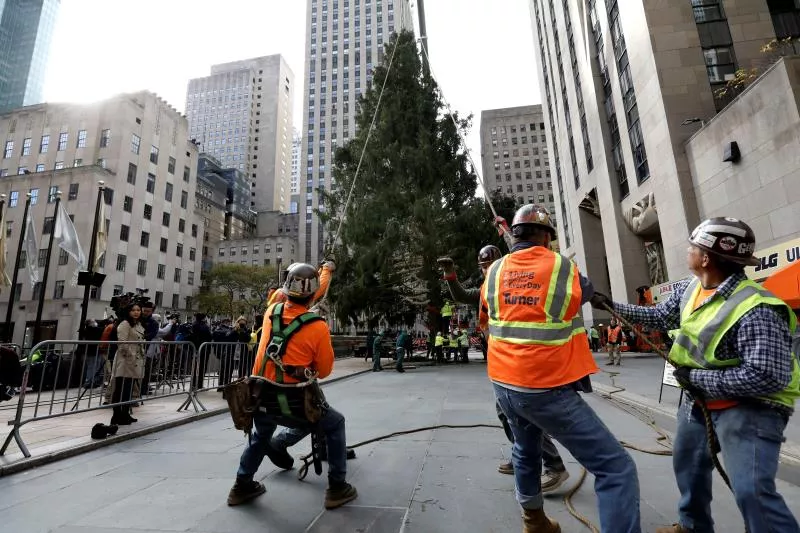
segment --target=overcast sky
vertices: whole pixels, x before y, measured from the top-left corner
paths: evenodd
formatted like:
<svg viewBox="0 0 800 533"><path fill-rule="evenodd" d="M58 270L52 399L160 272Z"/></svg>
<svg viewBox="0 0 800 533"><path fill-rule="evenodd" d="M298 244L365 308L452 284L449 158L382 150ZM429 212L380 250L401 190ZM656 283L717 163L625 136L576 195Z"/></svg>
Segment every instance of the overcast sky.
<svg viewBox="0 0 800 533"><path fill-rule="evenodd" d="M183 113L188 79L208 75L212 64L277 53L284 55L296 78L294 125L301 126L304 53L306 0L137 0L133 2L114 0L62 0L45 88L45 99L50 102L91 102L117 93L147 89L157 93ZM540 103L541 98L535 69L528 0L428 0L425 5L432 68L447 100L460 113L474 113L475 121L468 143L476 163L480 165L478 132L480 110Z"/></svg>

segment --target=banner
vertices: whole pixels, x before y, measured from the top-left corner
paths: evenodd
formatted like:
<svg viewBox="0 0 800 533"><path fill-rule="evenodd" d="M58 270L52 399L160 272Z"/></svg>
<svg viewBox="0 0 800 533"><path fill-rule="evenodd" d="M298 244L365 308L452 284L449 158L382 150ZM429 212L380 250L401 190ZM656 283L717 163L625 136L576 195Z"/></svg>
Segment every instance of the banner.
<svg viewBox="0 0 800 533"><path fill-rule="evenodd" d="M42 279L38 268L38 246L36 238L36 231L32 213L29 212L27 220L25 225L23 249L25 250L26 258L26 264L32 288Z"/></svg>
<svg viewBox="0 0 800 533"><path fill-rule="evenodd" d="M54 230L54 238L60 248L67 252L78 264L72 279L72 286L77 285L78 273L80 270L86 267L87 260L79 241L77 232L65 208L63 203L60 203Z"/></svg>
<svg viewBox="0 0 800 533"><path fill-rule="evenodd" d="M104 196L100 203L100 209L98 217L98 229L96 243L95 258L94 263L91 267L94 272L98 272L101 260L106 251L107 247L106 220L105 214L106 208L105 198Z"/></svg>
<svg viewBox="0 0 800 533"><path fill-rule="evenodd" d="M11 285L11 281L6 273L6 251L7 245L6 216L8 209L7 207L3 209L2 219L0 217L0 287L8 287Z"/></svg>

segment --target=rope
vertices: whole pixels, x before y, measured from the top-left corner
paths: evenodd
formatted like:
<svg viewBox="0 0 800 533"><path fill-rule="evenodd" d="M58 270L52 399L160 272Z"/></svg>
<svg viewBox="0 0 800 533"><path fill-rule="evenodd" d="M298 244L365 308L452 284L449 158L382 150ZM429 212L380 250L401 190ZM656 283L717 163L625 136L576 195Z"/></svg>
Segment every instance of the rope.
<svg viewBox="0 0 800 533"><path fill-rule="evenodd" d="M443 92L440 87L440 93L441 99L448 111L449 116L454 125L456 132L459 137L461 142L465 149L465 153L482 188L487 202L494 217L497 218L498 214L493 205L489 192L479 171L479 167L475 164L465 138L462 133L460 128L454 117L453 111L449 103L443 95ZM427 61L431 77L436 81L437 79L435 75L425 46L420 46L421 50Z"/></svg>
<svg viewBox="0 0 800 533"><path fill-rule="evenodd" d="M718 438L714 428L713 422L710 411L704 398L698 396L693 394L695 400L701 411L704 421L706 436L711 456L712 464L717 471L731 492L734 493L729 477L719 459L718 455L721 450ZM670 360L668 355L661 348L657 346L647 337L643 335L642 339L659 355L672 366L676 368L678 367ZM618 313L610 306L605 303L601 306L624 325L633 330L634 326L627 320Z"/></svg>

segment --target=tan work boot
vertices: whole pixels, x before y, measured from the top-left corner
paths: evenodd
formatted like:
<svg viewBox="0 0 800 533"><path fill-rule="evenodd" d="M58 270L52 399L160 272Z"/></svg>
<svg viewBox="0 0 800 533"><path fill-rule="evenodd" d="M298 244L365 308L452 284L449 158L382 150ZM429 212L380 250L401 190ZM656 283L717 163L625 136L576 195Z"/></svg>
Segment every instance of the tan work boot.
<svg viewBox="0 0 800 533"><path fill-rule="evenodd" d="M511 475L515 474L514 473L513 463L510 461L503 463L498 466L498 472L502 474Z"/></svg>
<svg viewBox="0 0 800 533"><path fill-rule="evenodd" d="M670 526L661 527L656 530L656 533L692 533L692 530L686 528L680 524L674 524Z"/></svg>
<svg viewBox="0 0 800 533"><path fill-rule="evenodd" d="M523 509L523 533L561 533L561 529L558 523L548 518L542 508L538 509Z"/></svg>

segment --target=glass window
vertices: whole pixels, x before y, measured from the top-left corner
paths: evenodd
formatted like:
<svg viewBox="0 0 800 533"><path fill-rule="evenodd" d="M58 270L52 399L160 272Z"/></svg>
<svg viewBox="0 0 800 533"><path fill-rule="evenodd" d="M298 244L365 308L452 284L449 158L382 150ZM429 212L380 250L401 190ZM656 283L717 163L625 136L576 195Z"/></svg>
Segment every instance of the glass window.
<svg viewBox="0 0 800 533"><path fill-rule="evenodd" d="M165 194L165 199L168 203L172 201L173 193L173 185L170 183L166 183Z"/></svg>
<svg viewBox="0 0 800 533"><path fill-rule="evenodd" d="M136 184L137 165L133 164L134 163L129 163L128 167L127 178L127 183L134 185Z"/></svg>
<svg viewBox="0 0 800 533"><path fill-rule="evenodd" d="M101 131L100 148L104 148L110 146L111 142L111 130L109 129L105 129Z"/></svg>
<svg viewBox="0 0 800 533"><path fill-rule="evenodd" d="M117 256L116 266L116 270L122 272L126 271L125 270L127 257L125 256L127 255L119 254Z"/></svg>
<svg viewBox="0 0 800 533"><path fill-rule="evenodd" d="M30 155L31 143L31 138L25 138L23 142L22 155L23 156L25 156Z"/></svg>
<svg viewBox="0 0 800 533"><path fill-rule="evenodd" d="M132 212L133 202L133 198L131 197L126 195L124 198L123 207L124 211L128 212Z"/></svg>
<svg viewBox="0 0 800 533"><path fill-rule="evenodd" d="M19 192L17 191L11 191L10 193L9 202L9 206L10 208L15 207L18 205L19 197Z"/></svg>
<svg viewBox="0 0 800 533"><path fill-rule="evenodd" d="M161 279L161 280L165 279L165 272L166 266L160 263L157 267L157 279Z"/></svg>
<svg viewBox="0 0 800 533"><path fill-rule="evenodd" d="M175 171L176 162L175 158L171 157L169 157L168 162L168 173L174 175Z"/></svg>
<svg viewBox="0 0 800 533"><path fill-rule="evenodd" d="M132 134L131 141L131 152L138 155L140 153L140 149L141 139L138 135L134 134Z"/></svg>
<svg viewBox="0 0 800 533"><path fill-rule="evenodd" d="M145 204L143 214L144 219L151 220L152 216L152 206L148 204Z"/></svg>
<svg viewBox="0 0 800 533"><path fill-rule="evenodd" d="M53 299L57 300L59 299L63 299L64 292L65 282L64 280L57 280L55 283Z"/></svg>
<svg viewBox="0 0 800 533"><path fill-rule="evenodd" d="M142 276L146 276L147 268L147 260L143 259L139 259L138 261L137 270L137 275Z"/></svg>
<svg viewBox="0 0 800 533"><path fill-rule="evenodd" d="M31 200L30 205L35 205L38 203L39 189L37 188L32 188L34 189L30 189Z"/></svg>
<svg viewBox="0 0 800 533"><path fill-rule="evenodd" d="M5 144L3 156L4 160L5 159L11 158L13 154L14 142L13 140L8 140Z"/></svg>
<svg viewBox="0 0 800 533"><path fill-rule="evenodd" d="M41 137L40 148L40 153L43 154L48 152L49 146L49 140L50 136L48 135L44 135Z"/></svg>
<svg viewBox="0 0 800 533"><path fill-rule="evenodd" d="M158 162L159 149L155 146L151 146L150 154L149 159L151 163L155 164L159 163Z"/></svg>
<svg viewBox="0 0 800 533"><path fill-rule="evenodd" d="M160 240L160 252L165 253L167 252L168 247L168 243L167 239L162 237Z"/></svg>
<svg viewBox="0 0 800 533"><path fill-rule="evenodd" d="M87 143L87 131L85 130L79 130L78 134L78 138L76 148L85 148Z"/></svg>
<svg viewBox="0 0 800 533"><path fill-rule="evenodd" d="M168 227L169 227L170 223L170 214L168 213L163 213L162 216L162 225Z"/></svg>
<svg viewBox="0 0 800 533"><path fill-rule="evenodd" d="M68 139L68 134L67 132L63 132L59 134L58 149L58 151L62 151L66 150Z"/></svg>
<svg viewBox="0 0 800 533"><path fill-rule="evenodd" d="M143 232L145 231L141 232L140 241L140 246L144 247L145 248L149 247L149 240L150 236L149 232Z"/></svg>

